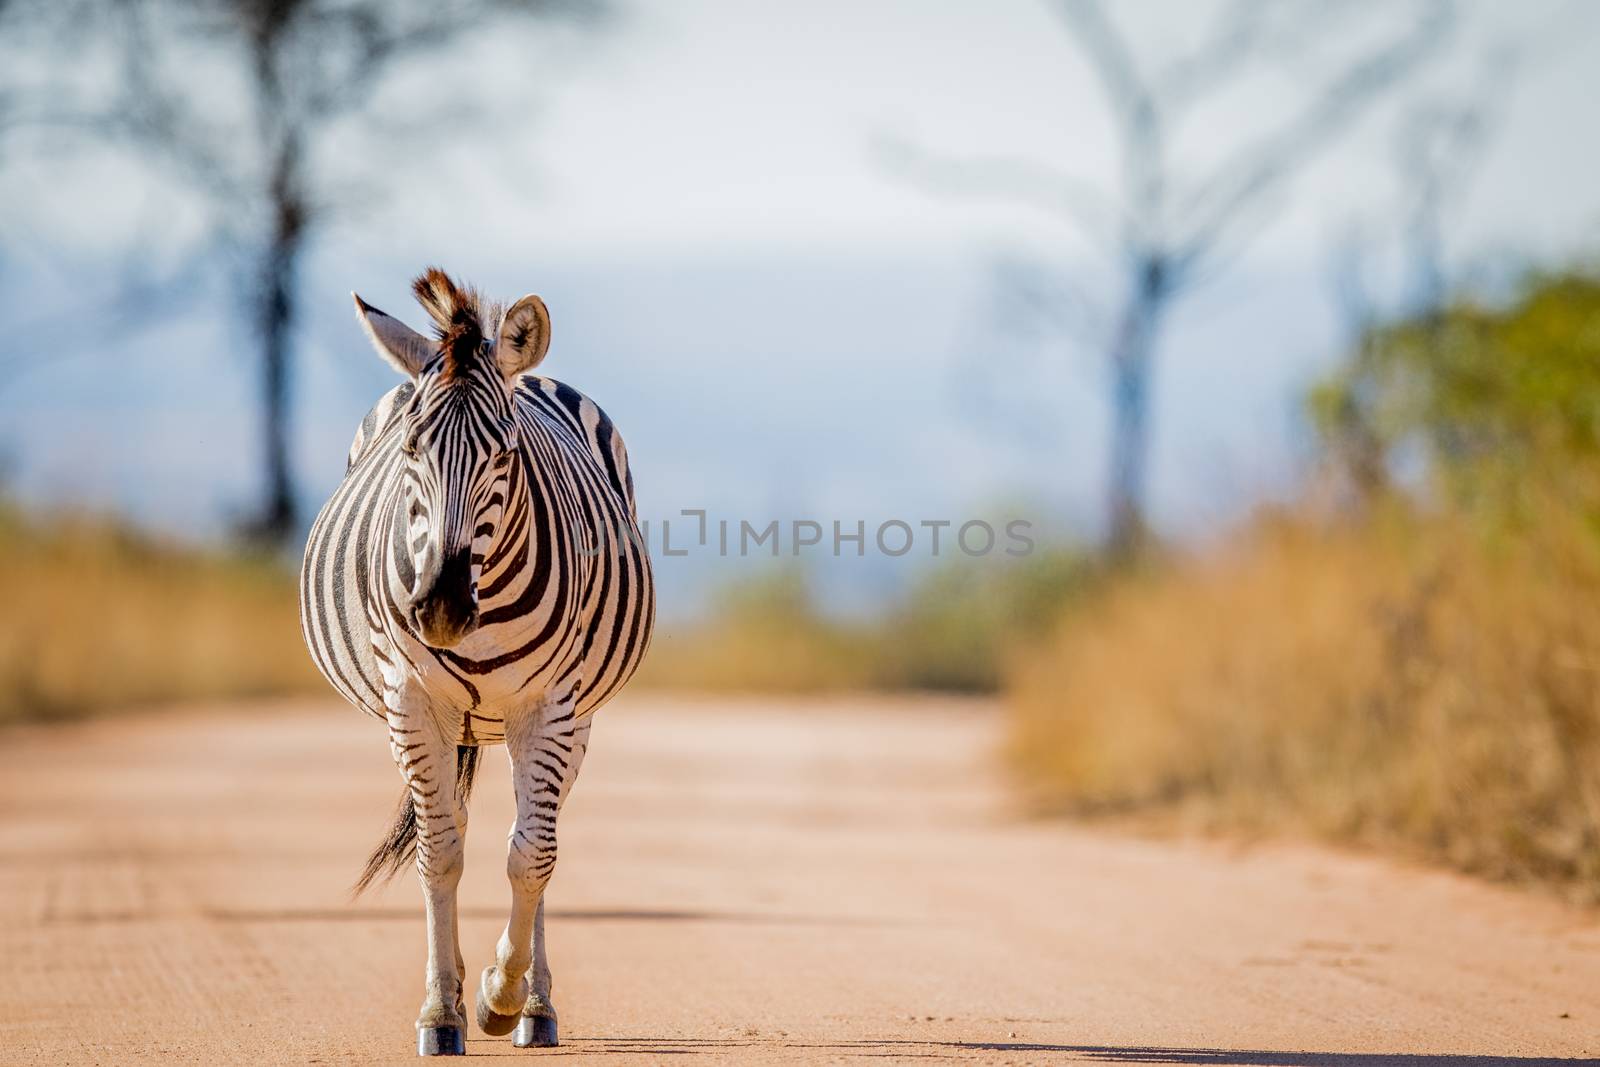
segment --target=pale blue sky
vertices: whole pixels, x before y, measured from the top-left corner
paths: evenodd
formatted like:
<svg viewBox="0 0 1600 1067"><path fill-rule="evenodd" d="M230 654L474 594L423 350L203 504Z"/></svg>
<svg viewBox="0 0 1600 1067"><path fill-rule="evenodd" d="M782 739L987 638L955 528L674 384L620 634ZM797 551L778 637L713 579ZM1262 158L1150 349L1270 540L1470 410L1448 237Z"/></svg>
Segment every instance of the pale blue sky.
<svg viewBox="0 0 1600 1067"><path fill-rule="evenodd" d="M1106 418L1100 365L1062 338L1030 343L995 327L993 263L1020 251L1048 258L1104 289L1109 277L1069 224L1026 206L930 195L887 171L871 146L886 135L951 153L1029 156L1109 188L1116 168L1102 100L1071 41L1039 0L973 3L688 1L624 5L613 28L593 38L568 33L543 51L511 39L478 43L460 65L496 103L455 151L388 143L385 193L322 235L307 270L295 463L309 498L328 491L361 410L393 379L365 346L349 312L349 289L415 322L405 283L423 263L438 262L506 298L535 289L551 303L555 339L547 370L592 394L621 424L635 456L642 505L654 516L696 506L760 517L958 517L999 506L1027 511L1052 533L1091 532L1098 522ZM132 338L93 325L114 271L135 246L155 263L178 253L195 220L179 194L118 158L37 154L7 161L0 315L40 327L20 334L40 359L0 389L0 440L15 483L29 498L107 503L174 530L211 534L252 500L255 466L250 365L226 288ZM1332 241L1352 223L1394 219L1396 109L1377 109L1288 190L1273 221L1232 268L1181 305L1165 337L1155 395L1152 512L1173 533L1211 531L1292 482L1302 457L1294 398L1339 346L1326 272ZM1600 26L1581 3L1468 4L1459 42L1400 99L1463 92L1497 43L1533 41L1535 58L1503 92L1493 147L1450 226L1449 252L1458 269L1585 253L1600 236L1600 160L1590 117L1600 84ZM1261 74L1197 113L1180 138L1181 158L1197 164L1283 113L1307 72L1296 66ZM1210 4L1115 4L1145 56L1166 55L1200 31ZM373 147L354 134L326 155L326 170L340 176ZM1353 4L1353 35L1380 33L1395 5ZM873 571L868 588L891 588L918 560ZM391 88L391 103L418 91L415 77Z"/></svg>

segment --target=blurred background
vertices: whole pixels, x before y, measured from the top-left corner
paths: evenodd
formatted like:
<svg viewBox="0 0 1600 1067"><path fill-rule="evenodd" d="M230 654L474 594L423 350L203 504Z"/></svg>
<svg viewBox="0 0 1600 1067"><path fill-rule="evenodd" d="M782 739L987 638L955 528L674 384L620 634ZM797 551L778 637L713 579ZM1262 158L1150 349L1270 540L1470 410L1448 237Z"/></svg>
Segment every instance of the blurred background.
<svg viewBox="0 0 1600 1067"><path fill-rule="evenodd" d="M626 434L661 585L660 627L640 685L742 691L949 690L1001 694L1017 775L1042 811L1161 813L1209 825L1284 827L1395 846L1482 872L1600 891L1600 188L1592 112L1600 82L1600 8L1580 0L1347 2L1008 0L1004 3L495 0L0 0L0 563L10 606L0 621L0 720L56 718L190 699L326 691L300 645L293 579L307 525L338 480L359 418L395 379L359 334L348 292L417 324L408 279L434 263L504 299L539 291L554 317L548 373L590 393ZM687 544L685 510L782 532L779 551L661 553L664 522ZM949 533L971 521L1026 524L1031 551L961 552ZM909 552L882 551L873 534L891 521L913 528ZM794 551L794 522L819 523L821 545ZM834 553L832 523L866 538Z"/></svg>

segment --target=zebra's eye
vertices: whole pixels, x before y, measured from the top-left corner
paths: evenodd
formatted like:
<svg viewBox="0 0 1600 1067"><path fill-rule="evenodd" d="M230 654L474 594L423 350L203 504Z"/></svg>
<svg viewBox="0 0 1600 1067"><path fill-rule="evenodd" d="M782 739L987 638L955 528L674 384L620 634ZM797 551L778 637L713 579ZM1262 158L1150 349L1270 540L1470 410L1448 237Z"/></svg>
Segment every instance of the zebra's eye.
<svg viewBox="0 0 1600 1067"><path fill-rule="evenodd" d="M401 448L403 453L408 457L414 459L418 458L418 443L414 434L407 434L402 439Z"/></svg>

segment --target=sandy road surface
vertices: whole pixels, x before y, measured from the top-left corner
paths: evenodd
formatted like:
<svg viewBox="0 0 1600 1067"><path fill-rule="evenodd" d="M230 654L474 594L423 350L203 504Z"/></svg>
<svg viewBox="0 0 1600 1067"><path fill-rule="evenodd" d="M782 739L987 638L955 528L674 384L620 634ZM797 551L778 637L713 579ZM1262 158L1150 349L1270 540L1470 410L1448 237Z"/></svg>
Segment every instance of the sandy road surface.
<svg viewBox="0 0 1600 1067"><path fill-rule="evenodd" d="M1453 1067L1600 1054L1600 921L1550 902L1431 873L1307 849L1148 842L1014 819L988 761L996 740L993 708L955 704L760 705L632 698L603 711L588 762L562 824L562 857L551 892L550 934L564 1047L531 1053L471 1033L468 1054L623 1063L969 1061ZM331 702L113 721L0 735L0 1063L411 1063L423 952L419 897L412 878L352 906L344 891L399 793L380 727ZM461 925L470 976L486 963L504 917L503 844L511 804L501 755L489 759L474 808Z"/></svg>

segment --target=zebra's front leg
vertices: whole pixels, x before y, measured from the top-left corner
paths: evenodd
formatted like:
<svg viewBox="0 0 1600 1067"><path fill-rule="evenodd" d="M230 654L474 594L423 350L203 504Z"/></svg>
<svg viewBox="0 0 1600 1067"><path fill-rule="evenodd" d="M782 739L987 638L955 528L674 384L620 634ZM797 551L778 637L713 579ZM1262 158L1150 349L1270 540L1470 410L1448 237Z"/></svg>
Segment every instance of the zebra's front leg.
<svg viewBox="0 0 1600 1067"><path fill-rule="evenodd" d="M553 1003L553 979L548 960L548 945L545 933L545 901L541 893L535 915L533 941L532 988L513 1036L513 1044L517 1047L553 1047L559 1044L556 1012ZM563 774L561 792L557 800L558 812L564 804L581 766L587 747L592 719L585 718L574 727L567 739L573 748L567 757L568 765Z"/></svg>
<svg viewBox="0 0 1600 1067"><path fill-rule="evenodd" d="M535 914L533 940L532 987L513 1035L513 1044L517 1047L553 1047L559 1044L556 1012L553 1003L553 979L548 960L548 945L545 933L545 902L541 892ZM557 800L557 815L564 804L581 766L587 747L592 719L584 718L564 738L572 745L563 774L561 790Z"/></svg>
<svg viewBox="0 0 1600 1067"><path fill-rule="evenodd" d="M416 864L424 895L428 950L424 999L417 1022L419 1055L465 1055L465 1025L462 995L464 972L458 941L456 894L463 868L465 820L457 796L456 734L428 702L411 689L391 696L388 716L392 750L405 778L413 806L417 836Z"/></svg>
<svg viewBox="0 0 1600 1067"><path fill-rule="evenodd" d="M550 999L552 984L543 935L543 895L556 863L558 813L579 771L587 744L590 720L577 721L572 703L547 704L508 718L506 737L518 813L508 846L507 872L512 892L511 915L497 947L496 962L485 970L477 1000L477 1019L485 1033L502 1034L515 1030L514 1044L520 1047L557 1045L556 1013Z"/></svg>
<svg viewBox="0 0 1600 1067"><path fill-rule="evenodd" d="M542 895L535 914L533 946L532 988L513 1035L513 1044L517 1047L553 1047L559 1044L557 1018L552 998L553 982L549 966L544 924L545 918L545 905Z"/></svg>

